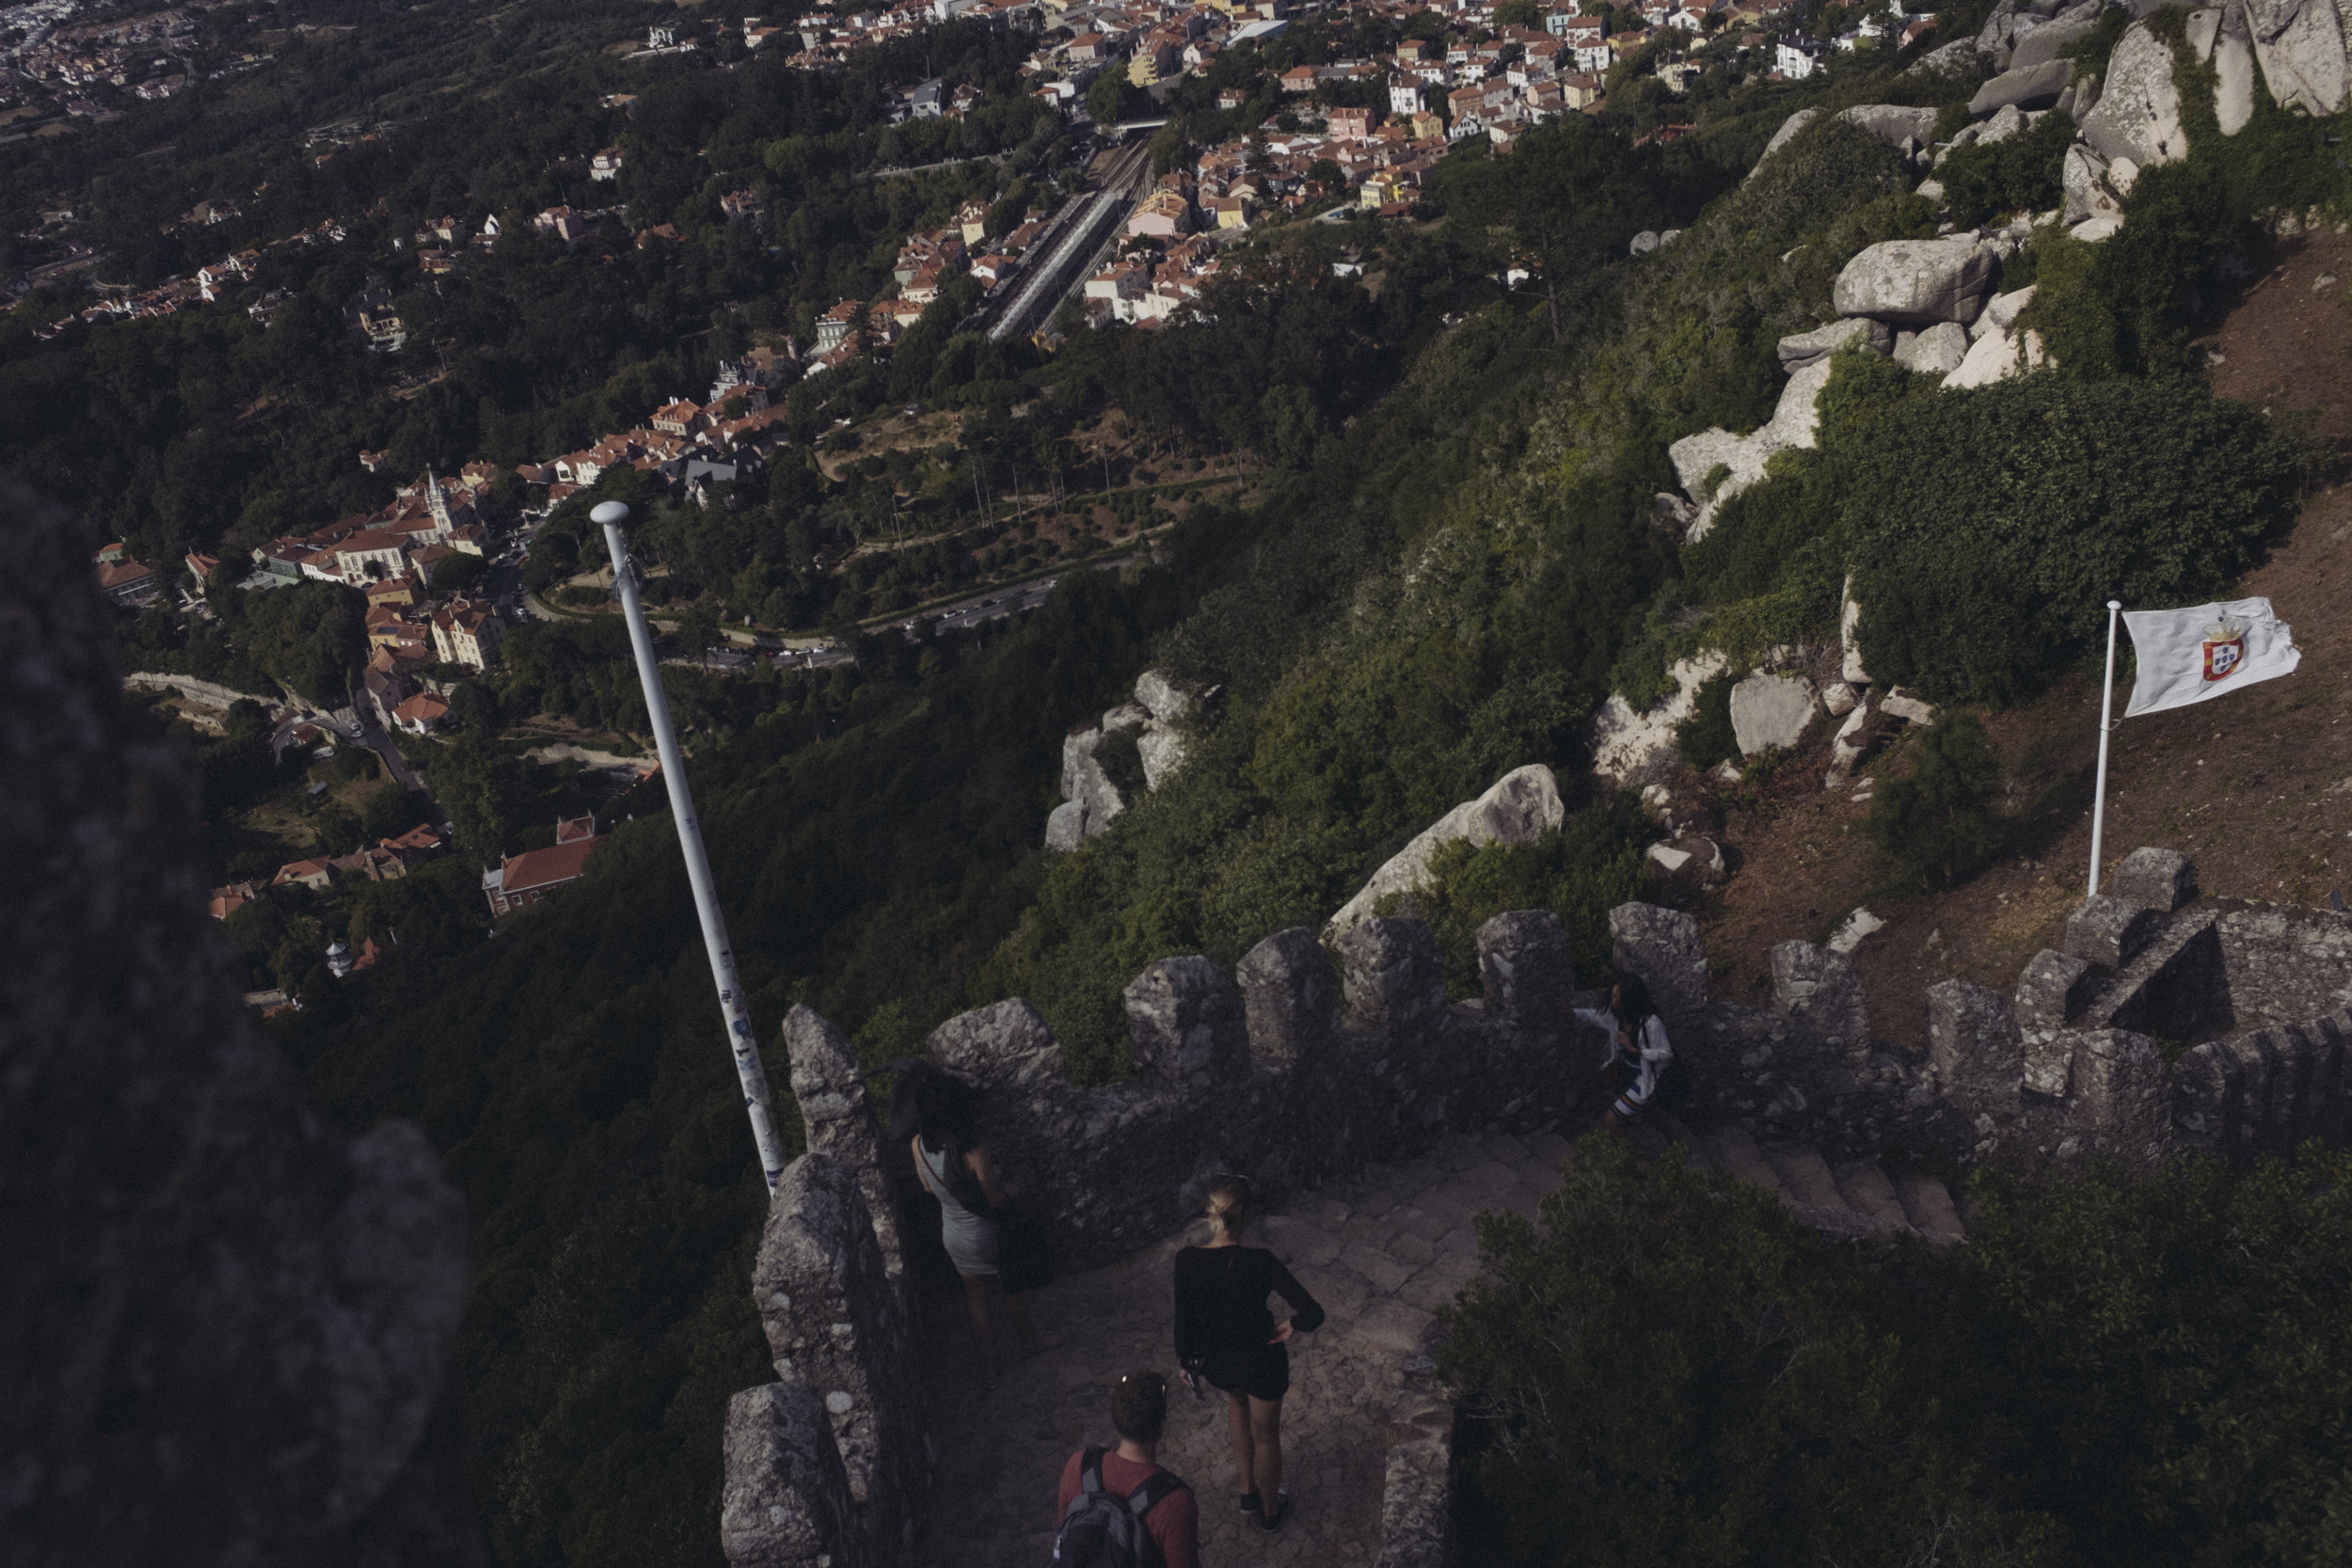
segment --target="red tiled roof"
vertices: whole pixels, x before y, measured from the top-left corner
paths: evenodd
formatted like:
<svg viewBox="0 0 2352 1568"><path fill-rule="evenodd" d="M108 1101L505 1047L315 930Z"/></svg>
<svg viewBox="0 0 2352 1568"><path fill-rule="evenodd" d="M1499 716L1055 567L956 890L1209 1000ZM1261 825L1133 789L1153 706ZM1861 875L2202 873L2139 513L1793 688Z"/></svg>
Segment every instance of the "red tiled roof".
<svg viewBox="0 0 2352 1568"><path fill-rule="evenodd" d="M501 865L501 890L507 895L569 881L583 874L584 862L600 842L592 837L504 858Z"/></svg>

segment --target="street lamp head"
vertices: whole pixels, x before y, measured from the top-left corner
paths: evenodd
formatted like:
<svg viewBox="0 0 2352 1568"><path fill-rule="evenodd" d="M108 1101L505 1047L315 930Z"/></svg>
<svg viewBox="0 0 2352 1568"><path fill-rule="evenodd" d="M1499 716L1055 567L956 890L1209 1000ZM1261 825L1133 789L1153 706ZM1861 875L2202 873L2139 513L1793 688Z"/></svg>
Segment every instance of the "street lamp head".
<svg viewBox="0 0 2352 1568"><path fill-rule="evenodd" d="M591 512L591 521L600 526L620 524L628 519L630 515L630 509L627 504L616 500L611 500L596 505Z"/></svg>

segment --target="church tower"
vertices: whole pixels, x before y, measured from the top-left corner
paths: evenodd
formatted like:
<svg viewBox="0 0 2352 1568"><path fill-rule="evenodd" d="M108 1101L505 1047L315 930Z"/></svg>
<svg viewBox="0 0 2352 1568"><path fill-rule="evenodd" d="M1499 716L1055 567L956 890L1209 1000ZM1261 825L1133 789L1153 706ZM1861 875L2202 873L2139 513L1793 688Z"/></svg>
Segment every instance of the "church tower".
<svg viewBox="0 0 2352 1568"><path fill-rule="evenodd" d="M447 544L453 536L455 528L442 489L429 466L426 491L430 514L436 526L437 541Z"/></svg>

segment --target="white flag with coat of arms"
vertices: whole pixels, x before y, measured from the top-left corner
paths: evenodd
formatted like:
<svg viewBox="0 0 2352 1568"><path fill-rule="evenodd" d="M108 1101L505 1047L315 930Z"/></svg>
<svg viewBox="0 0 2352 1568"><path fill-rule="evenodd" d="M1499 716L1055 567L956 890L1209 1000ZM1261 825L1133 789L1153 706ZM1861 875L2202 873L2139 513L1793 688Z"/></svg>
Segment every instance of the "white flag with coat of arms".
<svg viewBox="0 0 2352 1568"><path fill-rule="evenodd" d="M2275 618L2269 599L2257 597L2166 610L2128 611L2122 615L2137 657L2137 673L2125 718L2206 701L2238 689L2289 673L2300 663L2289 626Z"/></svg>

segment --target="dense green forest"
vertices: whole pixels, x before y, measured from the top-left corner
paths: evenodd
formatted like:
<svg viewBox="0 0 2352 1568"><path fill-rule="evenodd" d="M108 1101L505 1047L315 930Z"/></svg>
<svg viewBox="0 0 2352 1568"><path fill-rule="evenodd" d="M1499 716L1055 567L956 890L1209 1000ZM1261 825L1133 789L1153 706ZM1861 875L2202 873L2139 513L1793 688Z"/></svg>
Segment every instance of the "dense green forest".
<svg viewBox="0 0 2352 1568"><path fill-rule="evenodd" d="M1936 230L1899 151L1826 121L1748 172L1789 110L1865 103L1963 103L1975 84L1902 72L1866 51L1805 84L1709 85L1687 137L1637 146L1637 122L1571 117L1497 159L1470 145L1448 158L1410 223L1281 235L1239 257L1201 323L996 356L919 325L895 361L796 397L802 437L908 395L968 408L956 450L864 457L841 479L789 462L700 518L632 491L673 588L783 625L888 607L912 578L818 578L823 546L871 532L898 497L1081 467L1073 433L1108 411L1188 461L1247 450L1258 469L1255 505L1196 504L1124 573L1075 572L1026 620L955 639L871 638L823 677L667 677L693 734L693 780L755 1019L770 1032L795 1000L825 1011L879 1065L961 1007L1018 992L1039 1003L1089 1078L1127 1070L1116 990L1146 961L1195 950L1228 960L1278 926L1319 922L1406 838L1513 766L1550 763L1571 797L1569 825L1532 847L1449 854L1424 903L1456 971L1485 913L1549 906L1598 974L1607 908L1632 894L1650 825L1630 802L1578 784L1591 709L1613 689L1646 702L1681 653L1832 636L1846 571L1885 585L1865 632L1870 657L1947 700L2017 701L2080 655L2080 574L2126 562L2167 594L2218 589L2290 518L2314 462L2305 446L2188 375L2180 346L2273 200L2342 200L2326 127L2259 105L2253 140L2142 176L2122 232L2096 250L2047 234L2009 262L2003 289L2041 277L2057 372L1954 394L1883 362L1842 363L1825 398L1821 448L1784 459L1692 550L1654 524L1669 440L1710 424L1754 429L1779 397L1775 340L1826 320L1836 270L1862 245ZM714 1563L720 1410L768 1367L744 1283L763 1201L659 787L623 797L583 882L486 936L472 865L569 799L495 741L501 723L537 712L630 728L637 699L607 626L533 626L423 762L464 853L338 919L402 941L368 976L339 987L302 956L328 929L315 911L248 916L252 967L295 986L307 1006L279 1024L322 1100L353 1124L405 1115L423 1124L474 1205L476 1278L459 1366L472 1476L502 1566ZM852 176L915 151L882 126L875 93L905 61L806 81L755 60L730 73L665 64L627 79L640 104L626 124L587 108L623 79L577 51L511 77L441 39L411 78L351 78L349 106L469 70L451 106L317 167L390 159L315 203L395 233L450 206L525 210L565 194L556 167L622 137L632 227L673 220L686 243L640 250L616 227L569 255L525 241L415 308L453 345L449 376L401 402L335 314L365 278L362 248L274 260L312 324L260 331L232 310L32 339L37 299L0 327L0 457L149 549L257 537L375 502L350 452L389 443L399 466L538 456L696 381L716 356L877 281L906 229L1045 170L1057 130L1012 108L957 132L1008 161L902 183ZM1721 1461L1786 1439L1802 1510L1618 1478L1594 1529L1635 1529L1645 1497L1661 1532L1611 1560L1847 1560L1862 1506L1943 1515L2019 1558L2090 1541L2102 1551L2270 1529L2293 1558L2307 1498L2228 1504L2217 1449L2186 1450L2157 1420L2223 1422L2252 1385L2194 1388L2169 1413L2089 1402L2073 1331L2031 1304L2123 1293L2068 1236L2099 1202L2167 1259L2209 1234L2162 1208L2240 1201L2210 1172L2152 1194L2013 1200L1970 1250L1982 1277L1861 1269L1739 1209L1740 1241L1694 1221L1678 1279L1714 1270L1852 1356L1792 1389L1700 1303L1661 1295L1719 1358L1677 1374L1756 1398L1719 1430L1629 1412L1628 1438ZM1039 848L1068 728L1117 700L1154 662L1208 692L1183 772L1077 853ZM348 634L329 607L289 594L237 627L131 626L160 652L232 673L243 658L293 682L302 650ZM1587 1461L1573 1433L1481 1473L1518 1528L1544 1531L1546 1479ZM1740 1200L1607 1168L1569 1200L1656 1221ZM2050 1445L2089 1422L2069 1502L2026 1442L1980 1462L1969 1446L1999 1421ZM950 28L925 43L928 72L1005 87L1002 46ZM580 500L540 531L531 569L544 584L595 560ZM249 714L204 759L222 803L284 785L254 770ZM1822 1424L1887 1437L1847 1494L1804 1447ZM1886 1344L1887 1323L1925 1301L1969 1348ZM763 241L713 220L710 203L748 181L768 205ZM2146 1315L2091 1348L2136 1376L2162 1327ZM1975 200L2042 199L2028 172L1986 166ZM2006 641L1930 640L1948 602ZM1016 540L939 545L938 580ZM2039 461L1976 466L1972 452L2040 436ZM1947 1401L1939 1386L2008 1358L2003 1379ZM1340 246L1366 248L1366 283L1334 276ZM561 29L563 14L522 8L499 26ZM1639 1387L1639 1361L1571 1372ZM2181 1308L2226 1346L2253 1330ZM1641 229L1682 230L1645 258L1626 246ZM1507 1323L1480 1354L1508 1370ZM1769 1523L1772 1551L1732 1548ZM2222 442L2232 466L2183 460Z"/></svg>
<svg viewBox="0 0 2352 1568"><path fill-rule="evenodd" d="M1620 1140L1597 1139L1542 1207L1542 1230L1508 1213L1481 1221L1482 1248L1495 1272L1446 1312L1440 1364L1475 1418L1467 1447L1464 1560L1518 1568L1570 1562L1613 1568L1747 1563L2107 1565L2328 1562L2346 1552L2342 1501L2352 1469L2341 1412L2352 1377L2343 1318L2352 1267L2351 1156L2313 1148L2240 1175L2203 1160L2133 1184L2108 1172L2036 1192L1980 1178L1969 1241L1947 1251L1856 1249L1811 1232L1762 1191L1668 1158L1645 1172Z"/></svg>

